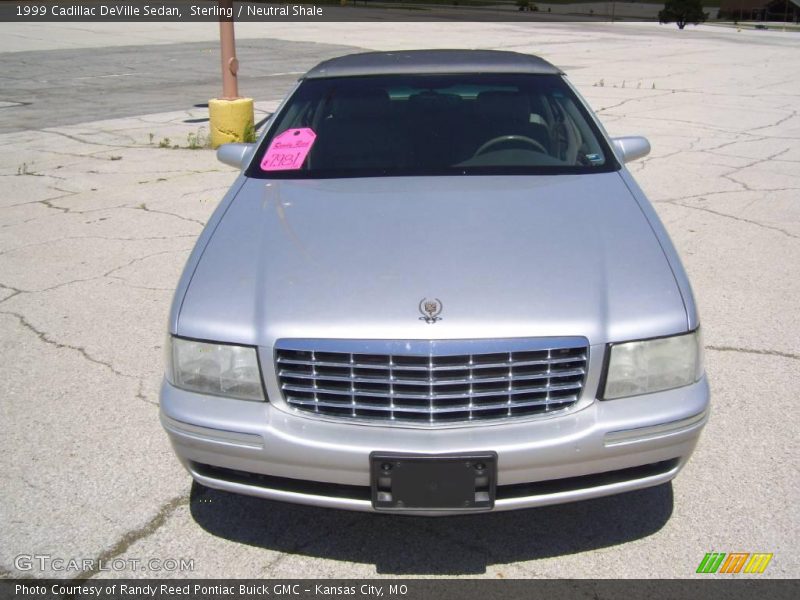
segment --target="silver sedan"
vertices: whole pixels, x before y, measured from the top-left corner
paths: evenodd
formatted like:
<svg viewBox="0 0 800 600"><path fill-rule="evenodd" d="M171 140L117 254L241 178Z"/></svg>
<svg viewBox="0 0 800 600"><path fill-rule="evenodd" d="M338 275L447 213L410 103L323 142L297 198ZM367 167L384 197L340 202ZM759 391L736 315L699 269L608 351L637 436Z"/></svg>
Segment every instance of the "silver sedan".
<svg viewBox="0 0 800 600"><path fill-rule="evenodd" d="M272 117L258 143L221 146L218 158L243 170L201 233L178 284L169 320L168 364L161 394L161 419L178 457L198 484L283 501L346 509L436 515L532 507L596 497L661 484L674 478L689 459L709 414L709 390L703 367L698 315L688 279L661 221L623 164L650 152L644 137L611 138L559 69L535 56L493 51L415 51L358 54L325 61L305 74Z"/></svg>

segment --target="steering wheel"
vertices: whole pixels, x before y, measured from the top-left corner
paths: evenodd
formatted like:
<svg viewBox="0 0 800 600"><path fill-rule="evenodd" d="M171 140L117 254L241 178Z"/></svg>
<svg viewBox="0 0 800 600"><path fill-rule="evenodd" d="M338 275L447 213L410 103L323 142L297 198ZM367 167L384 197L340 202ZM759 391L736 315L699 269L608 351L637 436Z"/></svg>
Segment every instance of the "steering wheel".
<svg viewBox="0 0 800 600"><path fill-rule="evenodd" d="M484 153L493 146L501 143L517 141L523 142L532 146L539 152L546 154L548 154L548 152L544 146L539 142L529 137L521 135L503 135L494 138L488 141L478 148L472 157L476 157Z"/></svg>

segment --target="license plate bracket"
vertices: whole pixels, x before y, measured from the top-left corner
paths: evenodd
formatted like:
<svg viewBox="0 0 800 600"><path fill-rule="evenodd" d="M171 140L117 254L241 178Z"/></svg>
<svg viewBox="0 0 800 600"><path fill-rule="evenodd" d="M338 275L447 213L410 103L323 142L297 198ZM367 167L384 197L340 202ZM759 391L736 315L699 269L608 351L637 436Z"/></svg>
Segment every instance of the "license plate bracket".
<svg viewBox="0 0 800 600"><path fill-rule="evenodd" d="M497 471L497 452L479 452L464 454L446 454L432 455L374 452L370 454L372 505L377 510L457 510L461 511L486 510L494 508Z"/></svg>

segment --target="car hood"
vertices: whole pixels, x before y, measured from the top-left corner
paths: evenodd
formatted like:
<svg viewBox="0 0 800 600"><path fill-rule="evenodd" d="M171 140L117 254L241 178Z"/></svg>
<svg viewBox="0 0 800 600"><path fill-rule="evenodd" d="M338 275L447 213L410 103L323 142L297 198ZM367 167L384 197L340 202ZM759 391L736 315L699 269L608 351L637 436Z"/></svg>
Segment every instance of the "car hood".
<svg viewBox="0 0 800 600"><path fill-rule="evenodd" d="M279 338L437 339L560 336L585 336L592 344L671 334L687 330L687 315L671 269L649 223L618 173L585 175L491 177L487 176L341 179L321 180L246 180L214 232L194 272L179 313L177 333L188 337L269 346ZM424 297L442 302L441 320L430 325L420 318L419 304Z"/></svg>

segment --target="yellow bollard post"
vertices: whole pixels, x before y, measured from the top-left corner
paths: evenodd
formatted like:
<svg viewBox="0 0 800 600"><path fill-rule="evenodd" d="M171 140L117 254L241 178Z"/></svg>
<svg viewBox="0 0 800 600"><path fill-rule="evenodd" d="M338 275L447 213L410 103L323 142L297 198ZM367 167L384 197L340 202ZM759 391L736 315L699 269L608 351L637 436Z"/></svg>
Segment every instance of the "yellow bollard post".
<svg viewBox="0 0 800 600"><path fill-rule="evenodd" d="M238 61L236 57L233 14L233 0L219 0L221 56L223 83L223 97L209 100L210 141L213 148L229 142L255 141L253 98L238 97Z"/></svg>

